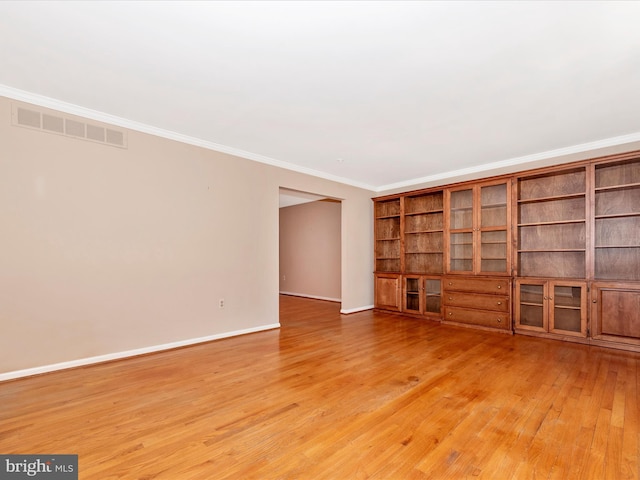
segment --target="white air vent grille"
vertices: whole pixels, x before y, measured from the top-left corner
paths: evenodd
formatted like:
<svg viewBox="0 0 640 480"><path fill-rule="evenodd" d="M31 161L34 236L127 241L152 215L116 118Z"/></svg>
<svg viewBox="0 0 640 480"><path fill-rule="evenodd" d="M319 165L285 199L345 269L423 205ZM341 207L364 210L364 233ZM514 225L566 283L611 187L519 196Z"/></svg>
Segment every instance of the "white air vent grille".
<svg viewBox="0 0 640 480"><path fill-rule="evenodd" d="M49 131L57 133L64 133L64 122L63 118L47 114L42 114L43 125L43 129Z"/></svg>
<svg viewBox="0 0 640 480"><path fill-rule="evenodd" d="M126 131L123 131L92 123L76 118L71 118L67 117L62 114L57 114L50 111L39 111L37 107L31 106L28 107L16 104L12 104L12 121L13 125L59 134L71 137L123 148L127 148L127 140Z"/></svg>

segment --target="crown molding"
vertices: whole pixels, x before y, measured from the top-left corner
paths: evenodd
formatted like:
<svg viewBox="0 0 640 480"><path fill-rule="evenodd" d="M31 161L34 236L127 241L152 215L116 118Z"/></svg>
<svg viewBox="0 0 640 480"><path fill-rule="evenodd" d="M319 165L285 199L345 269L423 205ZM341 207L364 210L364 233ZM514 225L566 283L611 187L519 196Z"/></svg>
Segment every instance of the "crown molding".
<svg viewBox="0 0 640 480"><path fill-rule="evenodd" d="M640 132L619 136L543 152L527 155L467 168L456 170L396 183L376 187L377 192L406 188L426 183L445 181L449 181L463 176L487 172L492 170L517 166L523 166L535 162L542 161L569 155L584 153L601 149L615 147L636 142L640 142Z"/></svg>
<svg viewBox="0 0 640 480"><path fill-rule="evenodd" d="M519 166L569 155L584 153L600 149L615 147L640 141L640 132L600 140L480 165L441 173L395 183L378 186L371 185L293 164L255 153L189 136L130 120L37 94L0 84L0 95L5 97L97 121L164 138L280 168L378 193L386 191L412 187L422 184L438 182L446 183L460 177L488 172L492 170Z"/></svg>
<svg viewBox="0 0 640 480"><path fill-rule="evenodd" d="M375 192L377 188L364 183L318 171L310 168L300 166L255 153L193 137L139 122L112 115L23 90L0 84L0 96L81 117L156 136L226 154L288 170Z"/></svg>

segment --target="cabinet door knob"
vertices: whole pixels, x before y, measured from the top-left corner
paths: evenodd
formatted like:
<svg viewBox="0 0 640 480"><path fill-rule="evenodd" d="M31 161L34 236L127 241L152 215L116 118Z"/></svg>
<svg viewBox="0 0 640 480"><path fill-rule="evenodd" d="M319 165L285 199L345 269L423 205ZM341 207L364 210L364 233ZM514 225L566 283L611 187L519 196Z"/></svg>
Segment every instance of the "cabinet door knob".
<svg viewBox="0 0 640 480"><path fill-rule="evenodd" d="M553 300L553 297L551 296L547 297L550 299L548 300Z"/></svg>
<svg viewBox="0 0 640 480"><path fill-rule="evenodd" d="M596 302L597 304L597 300L595 299L591 302L595 304Z"/></svg>

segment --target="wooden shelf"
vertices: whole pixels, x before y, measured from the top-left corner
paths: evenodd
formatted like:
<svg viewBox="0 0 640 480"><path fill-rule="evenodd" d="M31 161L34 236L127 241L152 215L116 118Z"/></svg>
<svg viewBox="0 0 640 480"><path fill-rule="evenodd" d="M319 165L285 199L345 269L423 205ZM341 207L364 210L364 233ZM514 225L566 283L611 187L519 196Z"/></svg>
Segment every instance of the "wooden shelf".
<svg viewBox="0 0 640 480"><path fill-rule="evenodd" d="M612 218L610 219L619 218L624 218L631 217L640 216L640 212L631 212L629 213L608 214L604 215L597 215L594 217L596 220L601 219L607 219Z"/></svg>
<svg viewBox="0 0 640 480"><path fill-rule="evenodd" d="M568 199L584 197L586 196L586 192L581 192L579 193L575 193L563 195L556 195L536 198L518 199L518 204L538 203L551 201Z"/></svg>
<svg viewBox="0 0 640 480"><path fill-rule="evenodd" d="M405 231L405 234L408 235L420 234L427 233L442 233L445 231L441 229L437 229L439 230L429 230L409 231Z"/></svg>
<svg viewBox="0 0 640 480"><path fill-rule="evenodd" d="M609 186L597 187L594 189L596 193L604 191L615 191L620 190L640 188L640 183L629 183L627 184L611 185Z"/></svg>
<svg viewBox="0 0 640 480"><path fill-rule="evenodd" d="M501 203L496 203L486 204L482 204L481 207L483 209L505 208L507 207L507 204L503 202Z"/></svg>
<svg viewBox="0 0 640 480"><path fill-rule="evenodd" d="M586 249L529 249L527 250L517 250L518 253L533 253L554 252L586 252Z"/></svg>
<svg viewBox="0 0 640 480"><path fill-rule="evenodd" d="M561 225L566 224L585 223L587 219L578 219L574 220L549 221L532 222L524 223L519 223L517 227L539 226L546 225Z"/></svg>
<svg viewBox="0 0 640 480"><path fill-rule="evenodd" d="M405 216L425 215L436 214L445 212L441 209L437 210L421 211L409 212L405 212Z"/></svg>

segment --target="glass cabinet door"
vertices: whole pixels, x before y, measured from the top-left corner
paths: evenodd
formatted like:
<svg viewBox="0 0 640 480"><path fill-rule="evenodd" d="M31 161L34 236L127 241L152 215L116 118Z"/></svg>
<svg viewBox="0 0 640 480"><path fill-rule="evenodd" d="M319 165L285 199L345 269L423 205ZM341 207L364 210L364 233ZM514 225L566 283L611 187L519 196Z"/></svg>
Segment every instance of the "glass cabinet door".
<svg viewBox="0 0 640 480"><path fill-rule="evenodd" d="M563 333L574 334L586 336L586 286L582 284L565 284L553 283L550 287L549 299L552 311L550 330L555 333Z"/></svg>
<svg viewBox="0 0 640 480"><path fill-rule="evenodd" d="M546 302L545 285L543 282L537 283L526 283L518 281L516 288L516 327L528 330L541 331L547 331L547 319Z"/></svg>
<svg viewBox="0 0 640 480"><path fill-rule="evenodd" d="M421 301L422 291L421 278L417 276L404 277L404 287L403 291L404 295L404 302L403 309L405 312L418 313L422 313L422 306Z"/></svg>
<svg viewBox="0 0 640 480"><path fill-rule="evenodd" d="M509 199L510 186L506 181L501 183L483 184L460 190L449 190L448 195L449 207L448 240L448 272L476 274L510 274L509 218L510 214Z"/></svg>
<svg viewBox="0 0 640 480"><path fill-rule="evenodd" d="M508 215L507 203L508 192L506 183L480 187L480 260L479 271L489 273L508 273L507 233Z"/></svg>
<svg viewBox="0 0 640 480"><path fill-rule="evenodd" d="M473 219L473 189L457 190L450 193L449 222L450 235L449 240L449 271L468 272L473 272L473 228L474 224Z"/></svg>
<svg viewBox="0 0 640 480"><path fill-rule="evenodd" d="M426 279L425 284L427 285L425 286L426 296L425 313L430 314L441 315L441 279Z"/></svg>

